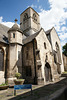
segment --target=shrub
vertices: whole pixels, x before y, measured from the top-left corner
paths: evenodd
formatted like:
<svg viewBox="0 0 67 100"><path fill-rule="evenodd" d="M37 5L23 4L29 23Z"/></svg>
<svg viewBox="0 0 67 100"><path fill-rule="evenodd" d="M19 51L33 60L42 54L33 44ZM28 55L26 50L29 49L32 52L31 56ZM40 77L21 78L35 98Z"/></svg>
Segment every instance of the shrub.
<svg viewBox="0 0 67 100"><path fill-rule="evenodd" d="M64 71L63 74L67 74L67 71Z"/></svg>
<svg viewBox="0 0 67 100"><path fill-rule="evenodd" d="M5 84L8 85L8 81L6 81Z"/></svg>
<svg viewBox="0 0 67 100"><path fill-rule="evenodd" d="M6 83L2 83L0 86L6 86L7 84Z"/></svg>
<svg viewBox="0 0 67 100"><path fill-rule="evenodd" d="M19 79L21 75L20 73L16 73L15 76L18 80Z"/></svg>

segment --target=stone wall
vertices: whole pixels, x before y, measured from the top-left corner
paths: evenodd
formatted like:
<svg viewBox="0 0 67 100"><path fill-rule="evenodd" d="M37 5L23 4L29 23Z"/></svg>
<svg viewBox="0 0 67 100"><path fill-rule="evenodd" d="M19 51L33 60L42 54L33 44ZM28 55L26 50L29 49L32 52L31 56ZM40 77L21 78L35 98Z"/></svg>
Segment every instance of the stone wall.
<svg viewBox="0 0 67 100"><path fill-rule="evenodd" d="M9 43L17 43L22 44L22 33L21 33L17 31L10 31L12 32L8 33L8 37ZM15 34L15 37L13 37L13 34Z"/></svg>
<svg viewBox="0 0 67 100"><path fill-rule="evenodd" d="M40 21L38 13L31 8L30 6L29 8L24 11L20 16L20 26L21 30L25 32L26 35L31 35L38 31L39 29L40 31Z"/></svg>
<svg viewBox="0 0 67 100"><path fill-rule="evenodd" d="M53 63L55 62L53 62L52 49L50 43L47 38L45 33L43 29L38 35L36 38L37 42L37 48L41 51L39 52L40 54L40 59L42 64L41 68L42 72L42 78L44 79L44 83L46 83L45 69L45 65L47 61L48 62L50 66L51 70L52 78L53 81L54 79L54 74L53 76L54 72L53 73L54 69ZM46 49L45 47L46 44Z"/></svg>
<svg viewBox="0 0 67 100"><path fill-rule="evenodd" d="M9 75L10 73L9 77L15 77L15 73L18 72L20 72L22 75L22 46L21 46L17 44L10 44L9 49Z"/></svg>
<svg viewBox="0 0 67 100"><path fill-rule="evenodd" d="M64 67L64 71L67 71L67 58L63 53L63 59Z"/></svg>
<svg viewBox="0 0 67 100"><path fill-rule="evenodd" d="M22 65L23 63L22 67L23 65L22 70L22 76L25 80L25 81L30 83L34 83L34 78L35 74L34 69L34 61L33 48L33 43L31 43L33 42L29 43L23 46L23 53L22 60L23 58L22 62L23 60ZM28 71L27 73L27 69L28 68L30 68L32 69L28 69L29 70L30 70L30 72Z"/></svg>
<svg viewBox="0 0 67 100"><path fill-rule="evenodd" d="M64 72L64 68L63 61L62 52L60 40L56 32L55 28L53 28L50 34L51 36L51 42L52 48L55 52L56 50L56 42L58 44L60 53L59 55L61 58L61 62L59 62L61 73Z"/></svg>
<svg viewBox="0 0 67 100"><path fill-rule="evenodd" d="M0 51L1 49L0 54L0 84L4 83L5 81L6 76L7 74L6 75L7 69L6 71L8 62L7 60L7 56L6 52L7 54L8 45L4 44L5 43L0 43Z"/></svg>
<svg viewBox="0 0 67 100"><path fill-rule="evenodd" d="M28 43L23 46L23 50L21 51L23 51L22 62L23 60L22 65L23 63L22 71L22 75L24 79L25 77L25 80L31 83L34 83L35 73L36 75L38 85L39 84L43 84L41 83L45 84L46 82L46 76L47 76L49 75L45 75L47 74L45 70L46 70L45 67L46 69L46 64L48 64L50 68L51 71L47 73L51 73L50 74L49 79L50 77L51 76L52 76L51 79L53 81L55 81L58 77L59 79L57 72L57 68L54 63L54 57L52 52L52 48L50 43L47 38L45 33L44 30L41 30L41 31L34 40L29 43ZM30 70L31 71L31 75L28 76L27 74L28 74L27 70ZM30 68L32 69L27 69ZM47 80L49 81L51 80L49 80Z"/></svg>

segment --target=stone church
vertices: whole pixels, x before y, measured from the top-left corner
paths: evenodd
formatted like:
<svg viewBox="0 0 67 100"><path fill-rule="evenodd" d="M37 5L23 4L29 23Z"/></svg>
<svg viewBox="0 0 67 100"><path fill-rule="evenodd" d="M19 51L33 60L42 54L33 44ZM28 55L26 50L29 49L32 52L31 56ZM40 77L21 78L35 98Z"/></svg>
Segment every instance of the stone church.
<svg viewBox="0 0 67 100"><path fill-rule="evenodd" d="M5 26L1 24L0 25L0 84L4 82L6 81L4 80L8 80L9 84L10 83L15 79L15 73L17 72L21 73L21 78L23 78L25 79L25 83L40 84L46 84L47 82L59 80L59 78L61 74L64 70L62 55L62 51L59 37L58 36L54 27L46 31L41 27L40 22L39 15L35 10L30 7L25 10L25 11L20 14L20 28L17 24L17 19L15 19L15 24L10 28Z"/></svg>

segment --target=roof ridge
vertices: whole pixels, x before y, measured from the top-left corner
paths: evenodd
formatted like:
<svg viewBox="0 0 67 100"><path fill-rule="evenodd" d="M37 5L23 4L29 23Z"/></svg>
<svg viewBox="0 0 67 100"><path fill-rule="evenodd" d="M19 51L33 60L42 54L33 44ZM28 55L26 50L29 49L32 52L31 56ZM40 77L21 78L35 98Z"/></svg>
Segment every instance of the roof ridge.
<svg viewBox="0 0 67 100"><path fill-rule="evenodd" d="M49 34L52 30L54 27L52 27L52 28L44 32L47 34Z"/></svg>
<svg viewBox="0 0 67 100"><path fill-rule="evenodd" d="M6 27L9 28L11 28L7 26L1 23L0 22L1 25Z"/></svg>
<svg viewBox="0 0 67 100"><path fill-rule="evenodd" d="M23 44L29 43L30 42L39 34L42 29L42 27L39 31L31 35L24 39L23 40Z"/></svg>
<svg viewBox="0 0 67 100"><path fill-rule="evenodd" d="M43 28L40 29L40 30L35 33L31 35L26 38L24 39L26 39L35 35L37 36L37 35Z"/></svg>
<svg viewBox="0 0 67 100"><path fill-rule="evenodd" d="M10 28L9 27L8 33L11 31L18 31L22 33L22 31L17 23L13 23L15 24Z"/></svg>
<svg viewBox="0 0 67 100"><path fill-rule="evenodd" d="M31 8L32 10L38 14L39 17L39 15L31 6L29 7L23 11L20 15L21 15L27 10Z"/></svg>

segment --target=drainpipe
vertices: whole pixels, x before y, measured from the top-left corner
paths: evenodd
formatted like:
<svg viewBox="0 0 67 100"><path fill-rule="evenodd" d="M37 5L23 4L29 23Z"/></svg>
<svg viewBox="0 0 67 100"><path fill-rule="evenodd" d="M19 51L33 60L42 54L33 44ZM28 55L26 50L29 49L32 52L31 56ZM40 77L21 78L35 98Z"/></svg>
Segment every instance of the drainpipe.
<svg viewBox="0 0 67 100"><path fill-rule="evenodd" d="M37 84L37 78L36 67L36 60L35 49L36 49L35 46L34 40L32 41L33 43L33 49L34 61L34 70L35 72L34 83Z"/></svg>

